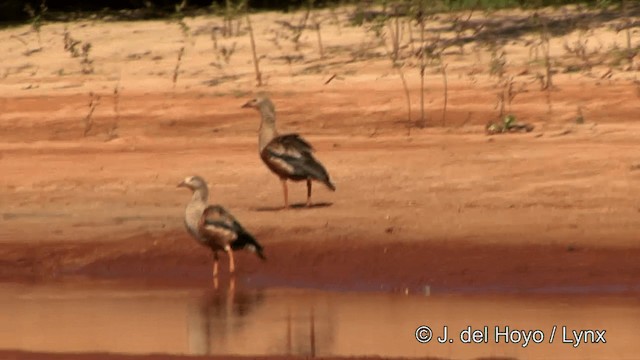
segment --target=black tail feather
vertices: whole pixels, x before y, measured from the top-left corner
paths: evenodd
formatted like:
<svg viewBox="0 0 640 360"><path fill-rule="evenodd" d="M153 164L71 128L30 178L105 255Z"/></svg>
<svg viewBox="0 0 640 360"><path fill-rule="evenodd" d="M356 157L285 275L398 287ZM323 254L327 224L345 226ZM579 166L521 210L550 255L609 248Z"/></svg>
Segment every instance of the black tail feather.
<svg viewBox="0 0 640 360"><path fill-rule="evenodd" d="M335 185L330 181L332 180L327 179L324 183L330 190L335 191L336 189Z"/></svg>
<svg viewBox="0 0 640 360"><path fill-rule="evenodd" d="M246 248L253 252L255 252L258 257L264 261L266 258L263 247L261 246L253 236L245 232L241 232L235 241L231 243L232 250L241 250Z"/></svg>
<svg viewBox="0 0 640 360"><path fill-rule="evenodd" d="M329 175L327 171L321 163L309 154L305 160L306 160L303 166L308 175L326 185L330 190L335 191L336 189L335 185L331 181Z"/></svg>

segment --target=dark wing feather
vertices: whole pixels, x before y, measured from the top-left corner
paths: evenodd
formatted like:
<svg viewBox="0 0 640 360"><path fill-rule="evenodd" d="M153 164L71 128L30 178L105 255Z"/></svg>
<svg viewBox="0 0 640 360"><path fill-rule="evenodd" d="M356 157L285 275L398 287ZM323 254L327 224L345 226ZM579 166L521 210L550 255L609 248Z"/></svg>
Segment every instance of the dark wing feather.
<svg viewBox="0 0 640 360"><path fill-rule="evenodd" d="M292 134L287 134L276 137L274 140L276 140L282 144L287 148L293 148L300 152L306 152L311 153L315 150L310 143L309 143L298 134L296 133L290 133Z"/></svg>
<svg viewBox="0 0 640 360"><path fill-rule="evenodd" d="M222 221L213 220L209 219L210 220L205 220L200 229L201 233L207 241L209 246L213 249L223 249L227 246L231 246L234 241L238 239L238 234L233 227Z"/></svg>
<svg viewBox="0 0 640 360"><path fill-rule="evenodd" d="M320 162L316 160L312 153L314 151L311 145L297 134L287 134L275 138L266 146L261 155L263 159L272 170L280 175L295 179L313 178L322 182L331 189L335 191L335 186L331 183L329 174Z"/></svg>
<svg viewBox="0 0 640 360"><path fill-rule="evenodd" d="M210 205L205 208L201 221L207 222L211 221L214 222L220 222L225 224L229 227L235 231L244 231L244 229L231 213L219 205Z"/></svg>
<svg viewBox="0 0 640 360"><path fill-rule="evenodd" d="M251 234L243 228L243 226L238 222L234 216L220 205L210 205L204 210L201 222L204 226L217 226L223 229L227 229L235 233L236 237L230 244L233 250L238 250L246 248L256 253L261 259L266 260L263 252L263 248Z"/></svg>

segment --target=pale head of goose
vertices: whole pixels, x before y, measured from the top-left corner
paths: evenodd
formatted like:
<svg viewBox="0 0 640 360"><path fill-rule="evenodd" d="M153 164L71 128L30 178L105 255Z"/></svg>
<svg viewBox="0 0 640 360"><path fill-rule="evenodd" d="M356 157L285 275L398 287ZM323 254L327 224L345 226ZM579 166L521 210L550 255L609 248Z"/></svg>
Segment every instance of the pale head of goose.
<svg viewBox="0 0 640 360"><path fill-rule="evenodd" d="M201 177L196 175L195 176L191 176L187 177L181 182L176 186L179 187L185 187L191 189L192 191L205 190L207 189L207 184L205 180Z"/></svg>

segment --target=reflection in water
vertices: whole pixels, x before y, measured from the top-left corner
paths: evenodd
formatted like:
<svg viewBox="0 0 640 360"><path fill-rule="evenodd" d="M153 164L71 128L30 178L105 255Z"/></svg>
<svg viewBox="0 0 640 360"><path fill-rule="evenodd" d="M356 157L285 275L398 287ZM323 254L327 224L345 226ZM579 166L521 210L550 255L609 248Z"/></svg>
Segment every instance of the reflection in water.
<svg viewBox="0 0 640 360"><path fill-rule="evenodd" d="M90 352L243 355L364 356L427 357L472 359L491 356L524 360L547 358L578 359L637 359L637 335L640 331L640 300L632 297L536 296L433 295L429 297L374 293L336 293L306 290L233 288L222 282L217 290L150 290L89 285L85 286L0 286L0 349L17 349L48 352ZM491 336L487 344L462 344L459 340L460 331L470 326L474 329L498 326L524 330L542 330L548 338L553 325L566 326L570 329L606 329L607 344L585 344L575 347L562 343L559 333L555 342L531 345L496 343ZM415 329L421 325L430 325L435 337L442 335L443 326L448 326L453 343L439 344L434 341L420 345L415 339Z"/></svg>
<svg viewBox="0 0 640 360"><path fill-rule="evenodd" d="M189 354L208 355L213 354L212 348L216 348L215 344L225 344L229 335L240 331L243 325L242 318L250 314L254 308L258 307L264 299L263 290L247 290L235 291L235 286L230 284L229 288L206 291L193 302L189 304L187 315L189 347Z"/></svg>
<svg viewBox="0 0 640 360"><path fill-rule="evenodd" d="M205 292L198 298L190 303L187 311L188 335L188 348L190 354L199 355L211 355L228 353L227 349L234 346L234 342L246 343L253 341L252 336L242 336L246 333L255 333L255 327L262 327L244 319L261 306L265 299L265 289L243 289L235 292L235 287L231 286L226 289L217 289ZM275 321L284 325L284 336L275 336L269 346L270 352L281 354L300 355L315 357L316 353L316 326L318 326L315 315L314 304L310 308L304 307L293 307L287 303L284 321ZM321 340L322 344L328 346L331 341L331 318L330 314L319 323L325 335ZM280 309L270 308L271 317L276 319L281 317ZM279 333L278 329L264 326L264 330L272 335Z"/></svg>

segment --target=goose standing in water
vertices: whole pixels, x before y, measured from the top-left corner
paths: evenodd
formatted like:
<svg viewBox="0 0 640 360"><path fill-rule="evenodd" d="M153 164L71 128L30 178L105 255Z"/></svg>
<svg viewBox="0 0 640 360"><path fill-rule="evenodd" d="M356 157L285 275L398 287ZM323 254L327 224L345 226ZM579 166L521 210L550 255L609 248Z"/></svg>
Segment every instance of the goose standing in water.
<svg viewBox="0 0 640 360"><path fill-rule="evenodd" d="M262 160L271 171L279 177L282 183L284 195L284 207L289 208L287 180L298 181L306 180L307 188L307 197L306 206L311 206L312 181L319 181L332 191L336 189L330 178L328 173L321 163L313 157L313 147L297 133L279 135L276 125L275 107L266 94L260 94L256 97L244 104L242 108L253 108L259 111L261 115L261 123L259 131L259 153Z"/></svg>
<svg viewBox="0 0 640 360"><path fill-rule="evenodd" d="M217 280L218 270L218 251L225 251L229 257L229 272L233 273L235 269L233 254L235 250L247 249L253 252L263 260L266 260L262 247L251 234L247 232L233 216L220 205L207 205L208 199L208 187L204 179L199 176L191 176L184 179L178 186L189 188L193 193L192 197L185 210L185 225L188 231L199 243L210 248L213 253L213 278Z"/></svg>

